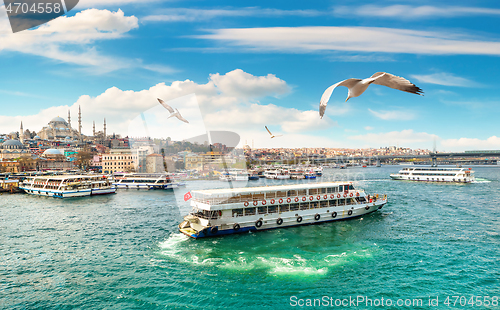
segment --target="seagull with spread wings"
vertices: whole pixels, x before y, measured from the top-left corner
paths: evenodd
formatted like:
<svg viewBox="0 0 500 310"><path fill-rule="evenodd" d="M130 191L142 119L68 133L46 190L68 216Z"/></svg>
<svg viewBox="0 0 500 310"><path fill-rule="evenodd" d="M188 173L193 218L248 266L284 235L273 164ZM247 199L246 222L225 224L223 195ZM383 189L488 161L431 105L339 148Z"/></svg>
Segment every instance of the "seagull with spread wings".
<svg viewBox="0 0 500 310"><path fill-rule="evenodd" d="M368 87L371 83L385 86L414 94L420 95L424 92L420 88L406 79L386 72L377 72L370 77L362 80L353 78L344 80L333 85L326 89L321 98L319 109L320 118L322 118L325 112L327 104L334 90L338 86L344 86L348 88L348 95L346 102L351 98L360 96Z"/></svg>
<svg viewBox="0 0 500 310"><path fill-rule="evenodd" d="M282 135L273 135L267 127L268 126L265 126L266 130L267 130L271 137L271 139L277 137L284 136Z"/></svg>
<svg viewBox="0 0 500 310"><path fill-rule="evenodd" d="M158 98L157 98L159 102L163 107L169 111L170 115L167 119L173 117L175 117L182 121L186 123L190 123L184 118L183 118L177 108L175 110L170 106L163 101L162 99Z"/></svg>

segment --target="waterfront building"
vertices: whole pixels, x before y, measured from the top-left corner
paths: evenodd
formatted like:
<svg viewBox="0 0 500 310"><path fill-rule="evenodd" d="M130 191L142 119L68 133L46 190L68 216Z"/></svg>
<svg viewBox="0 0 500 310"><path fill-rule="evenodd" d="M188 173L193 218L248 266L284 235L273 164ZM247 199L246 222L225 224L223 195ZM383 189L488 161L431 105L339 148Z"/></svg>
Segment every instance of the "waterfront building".
<svg viewBox="0 0 500 310"><path fill-rule="evenodd" d="M109 152L102 155L102 167L103 173L110 174L116 172L135 172L138 167L137 162L137 154L133 154L131 149L127 148L121 149L111 149Z"/></svg>
<svg viewBox="0 0 500 310"><path fill-rule="evenodd" d="M163 155L159 154L151 154L146 156L146 173L160 173L165 172Z"/></svg>

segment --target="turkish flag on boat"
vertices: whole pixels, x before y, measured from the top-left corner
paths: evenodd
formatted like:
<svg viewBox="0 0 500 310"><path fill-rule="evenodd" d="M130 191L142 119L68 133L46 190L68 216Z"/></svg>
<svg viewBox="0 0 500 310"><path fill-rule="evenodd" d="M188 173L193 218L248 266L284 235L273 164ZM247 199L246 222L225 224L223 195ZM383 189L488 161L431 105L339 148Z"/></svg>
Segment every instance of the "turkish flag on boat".
<svg viewBox="0 0 500 310"><path fill-rule="evenodd" d="M192 196L190 192L186 192L188 193L184 194L184 201L187 201L192 198Z"/></svg>

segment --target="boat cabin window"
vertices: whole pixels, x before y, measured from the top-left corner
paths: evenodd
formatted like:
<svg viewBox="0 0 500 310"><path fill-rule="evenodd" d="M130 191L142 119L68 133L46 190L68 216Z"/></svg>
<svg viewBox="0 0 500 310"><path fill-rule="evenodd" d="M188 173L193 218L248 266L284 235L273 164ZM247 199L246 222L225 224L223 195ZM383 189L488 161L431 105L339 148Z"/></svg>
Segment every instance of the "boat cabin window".
<svg viewBox="0 0 500 310"><path fill-rule="evenodd" d="M261 214L266 214L267 212L267 207L263 206L265 207L258 207L258 213Z"/></svg>
<svg viewBox="0 0 500 310"><path fill-rule="evenodd" d="M290 209L288 203L287 205L283 205L279 206L280 213L281 212L288 212Z"/></svg>
<svg viewBox="0 0 500 310"><path fill-rule="evenodd" d="M339 188L335 187L329 187L328 189L327 187L327 192L328 194L337 192L337 189Z"/></svg>
<svg viewBox="0 0 500 310"><path fill-rule="evenodd" d="M251 201L252 199L252 194L241 194L241 200L244 201Z"/></svg>
<svg viewBox="0 0 500 310"><path fill-rule="evenodd" d="M245 216L250 215L255 215L256 213L256 208L252 208L254 207L250 208L245 208L244 212Z"/></svg>
<svg viewBox="0 0 500 310"><path fill-rule="evenodd" d="M312 195L317 195L318 193L318 189L316 188L314 189L309 189L309 194Z"/></svg>
<svg viewBox="0 0 500 310"><path fill-rule="evenodd" d="M349 190L354 190L354 187L351 183L349 186Z"/></svg>
<svg viewBox="0 0 500 310"><path fill-rule="evenodd" d="M288 197L292 197L296 196L297 191L295 190L289 190L288 192L287 190L287 195Z"/></svg>
<svg viewBox="0 0 500 310"><path fill-rule="evenodd" d="M267 192L265 195L266 199L269 199L276 198L276 192Z"/></svg>
<svg viewBox="0 0 500 310"><path fill-rule="evenodd" d="M294 211L299 210L299 204L297 203L293 203L295 204L290 204L290 211Z"/></svg>
<svg viewBox="0 0 500 310"><path fill-rule="evenodd" d="M327 201L321 201L320 204L321 209L322 208L327 207L329 206L329 202Z"/></svg>
<svg viewBox="0 0 500 310"><path fill-rule="evenodd" d="M318 194L323 194L327 193L327 188L319 188L318 190Z"/></svg>
<svg viewBox="0 0 500 310"><path fill-rule="evenodd" d="M239 216L243 216L243 209L233 209L232 212L232 216L235 217Z"/></svg>
<svg viewBox="0 0 500 310"><path fill-rule="evenodd" d="M309 209L309 203L307 202L303 202L305 203L300 203L300 210L305 210Z"/></svg>
<svg viewBox="0 0 500 310"><path fill-rule="evenodd" d="M310 204L310 209L313 209L318 208L318 202L316 201L312 202Z"/></svg>
<svg viewBox="0 0 500 310"><path fill-rule="evenodd" d="M265 199L265 197L264 193L254 193L253 196L253 200L261 201Z"/></svg>
<svg viewBox="0 0 500 310"><path fill-rule="evenodd" d="M282 198L286 197L286 191L277 191L276 194L276 198Z"/></svg>
<svg viewBox="0 0 500 310"><path fill-rule="evenodd" d="M342 199L344 198L338 200L338 205L340 206L345 205L346 201L346 199Z"/></svg>
<svg viewBox="0 0 500 310"><path fill-rule="evenodd" d="M268 213L277 213L278 209L277 206L269 206L268 209Z"/></svg>
<svg viewBox="0 0 500 310"><path fill-rule="evenodd" d="M298 192L298 196L305 196L307 195L307 191L306 189L302 189L297 191Z"/></svg>
<svg viewBox="0 0 500 310"><path fill-rule="evenodd" d="M240 195L238 194L235 196L229 197L227 201L229 203L233 203L240 202Z"/></svg>

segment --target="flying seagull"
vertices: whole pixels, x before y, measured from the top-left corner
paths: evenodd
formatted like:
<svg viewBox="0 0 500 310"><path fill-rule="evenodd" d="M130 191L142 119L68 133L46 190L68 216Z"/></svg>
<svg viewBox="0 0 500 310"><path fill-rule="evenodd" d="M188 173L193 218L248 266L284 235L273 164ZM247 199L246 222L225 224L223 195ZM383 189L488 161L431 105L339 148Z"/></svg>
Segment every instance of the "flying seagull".
<svg viewBox="0 0 500 310"><path fill-rule="evenodd" d="M271 136L271 140L273 138L283 136L281 135L273 135L267 127L266 125L265 127L266 129Z"/></svg>
<svg viewBox="0 0 500 310"><path fill-rule="evenodd" d="M351 98L360 96L368 87L371 83L375 84L382 85L395 89L419 95L423 93L421 89L406 79L386 72L377 72L370 77L362 80L353 78L344 80L333 85L326 89L321 98L319 109L320 118L322 118L325 112L327 104L331 96L334 89L338 86L344 86L348 88L348 95L345 102Z"/></svg>
<svg viewBox="0 0 500 310"><path fill-rule="evenodd" d="M184 118L183 118L177 108L175 110L170 106L163 101L162 99L158 98L157 98L160 104L166 109L170 112L170 116L166 119L173 117L175 117L182 121L186 123L190 123Z"/></svg>

